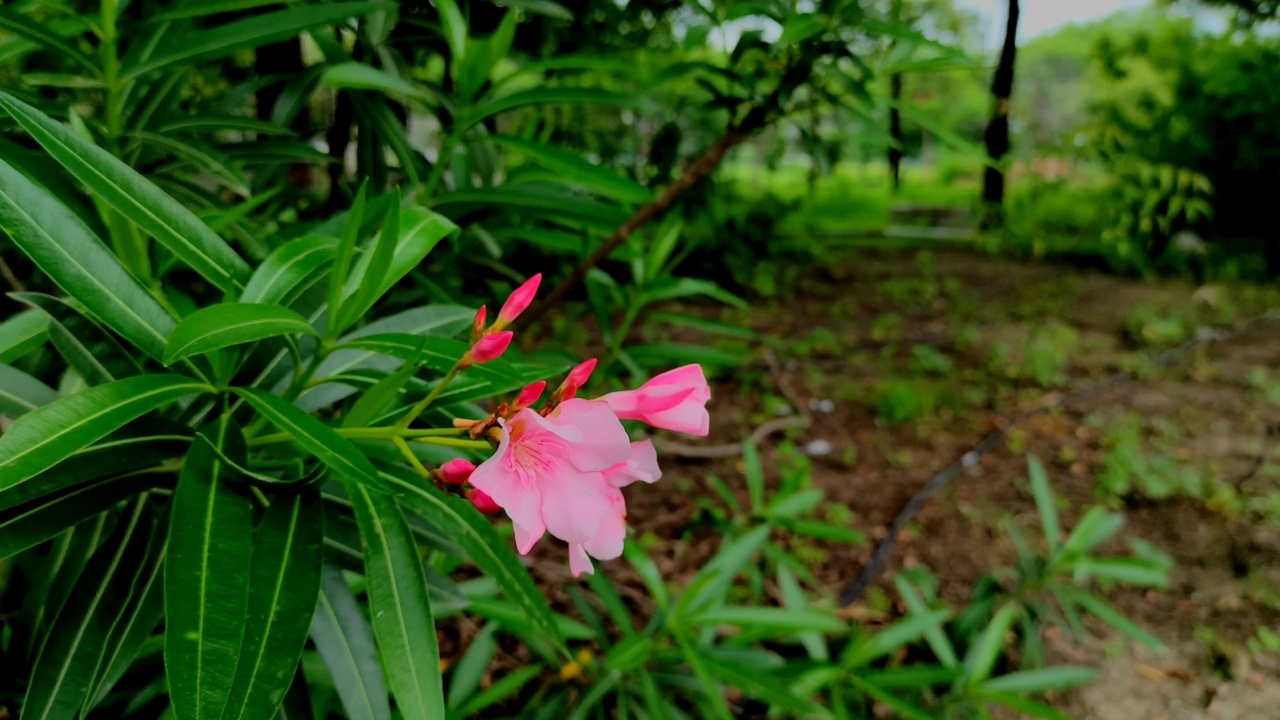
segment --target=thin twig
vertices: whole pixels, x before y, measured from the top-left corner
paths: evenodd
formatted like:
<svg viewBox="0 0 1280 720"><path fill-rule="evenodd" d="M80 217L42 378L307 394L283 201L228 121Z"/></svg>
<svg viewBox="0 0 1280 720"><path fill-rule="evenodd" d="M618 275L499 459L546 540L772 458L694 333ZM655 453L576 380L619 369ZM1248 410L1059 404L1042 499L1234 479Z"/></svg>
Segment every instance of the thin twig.
<svg viewBox="0 0 1280 720"><path fill-rule="evenodd" d="M25 285L19 280L10 267L4 260L3 257L0 257L0 275L14 292L25 292Z"/></svg>

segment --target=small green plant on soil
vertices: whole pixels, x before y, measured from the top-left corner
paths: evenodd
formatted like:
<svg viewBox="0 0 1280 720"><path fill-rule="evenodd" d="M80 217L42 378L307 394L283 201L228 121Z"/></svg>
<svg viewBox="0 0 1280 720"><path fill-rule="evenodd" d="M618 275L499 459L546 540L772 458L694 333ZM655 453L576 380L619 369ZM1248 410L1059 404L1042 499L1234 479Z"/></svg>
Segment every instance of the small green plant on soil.
<svg viewBox="0 0 1280 720"><path fill-rule="evenodd" d="M1031 491L1040 515L1041 538L1034 546L1011 523L1009 527L1020 556L1015 567L995 570L981 581L970 604L955 610L939 599L932 575L918 567L893 579L896 600L876 587L866 606L899 615L888 624L852 624L819 585L803 582L809 570L782 540L821 512L822 495L811 487L806 464L788 449L781 454L775 489L750 445L744 445L745 488L716 482L726 511L719 516L724 539L714 556L681 588L665 583L653 560L630 541L624 555L646 593L625 592L603 572L589 578L590 594L574 586L568 589L577 619L560 615L557 622L574 644L568 657L540 651L533 662L481 688L481 677L498 660L501 633L530 634L519 613L493 614L449 675L449 705L463 711L498 706L525 718L605 718L615 712L643 718L869 718L886 711L903 718L965 720L986 718L999 705L1031 718L1063 718L1049 703L1054 693L1092 680L1097 672L1080 666L1046 666L1041 642L1046 625L1056 623L1081 634L1086 617L1111 626L1132 640L1158 646L1158 642L1089 590L1092 584L1162 587L1167 583L1168 561L1139 544L1131 557L1100 556L1095 550L1119 531L1124 519L1099 507L1088 511L1072 530L1061 526L1047 478L1036 460L1031 461ZM832 524L818 535L838 549L862 540L859 535Z"/></svg>
<svg viewBox="0 0 1280 720"><path fill-rule="evenodd" d="M1159 347L1175 345L1187 339L1195 329L1194 318L1185 313L1164 311L1150 305L1143 305L1135 308L1127 313L1124 322L1126 336L1131 342L1140 347Z"/></svg>
<svg viewBox="0 0 1280 720"><path fill-rule="evenodd" d="M1065 384L1073 353L1079 340L1079 333L1069 325L1056 320L1032 325L1020 345L1002 341L993 346L988 366L992 372L1012 380L1028 381L1042 387L1057 387Z"/></svg>
<svg viewBox="0 0 1280 720"><path fill-rule="evenodd" d="M1102 470L1098 477L1098 490L1101 496L1114 502L1129 497L1138 497L1159 500L1180 496L1203 498L1210 489L1201 472L1188 463L1159 452L1154 452L1147 439L1141 419L1136 413L1129 413L1107 429L1102 441L1105 451ZM1167 442L1176 430L1164 425L1160 440ZM1091 424L1098 424L1097 418L1090 418Z"/></svg>

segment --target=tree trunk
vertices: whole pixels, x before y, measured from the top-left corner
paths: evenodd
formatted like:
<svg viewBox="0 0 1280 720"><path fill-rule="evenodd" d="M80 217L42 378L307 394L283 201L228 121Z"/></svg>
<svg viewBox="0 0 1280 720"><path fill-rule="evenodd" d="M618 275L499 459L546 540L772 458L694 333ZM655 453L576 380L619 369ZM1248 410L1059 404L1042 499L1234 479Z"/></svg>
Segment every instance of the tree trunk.
<svg viewBox="0 0 1280 720"><path fill-rule="evenodd" d="M986 148L991 162L984 170L983 199L988 208L988 222L1000 223L1001 210L1004 194L1004 176L999 164L1009 150L1009 119L1010 99L1013 86L1016 51L1016 32L1019 14L1019 0L1009 0L1005 36L999 61L992 84L993 102L993 114L985 133Z"/></svg>
<svg viewBox="0 0 1280 720"><path fill-rule="evenodd" d="M890 93L891 101L889 119L889 131L891 139L888 156L892 191L896 193L900 188L900 169L903 156L903 141L901 117L898 105L902 97L903 81L901 73L893 73L890 77Z"/></svg>

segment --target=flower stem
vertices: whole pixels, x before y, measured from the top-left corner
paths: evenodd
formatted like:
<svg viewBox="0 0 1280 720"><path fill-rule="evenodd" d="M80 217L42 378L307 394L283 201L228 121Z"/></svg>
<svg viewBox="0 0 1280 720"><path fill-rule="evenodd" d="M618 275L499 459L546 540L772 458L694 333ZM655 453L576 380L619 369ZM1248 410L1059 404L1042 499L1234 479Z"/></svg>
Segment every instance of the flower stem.
<svg viewBox="0 0 1280 720"><path fill-rule="evenodd" d="M419 443L450 447L470 449L491 449L493 446L488 441L464 439L458 438L426 437L414 438Z"/></svg>
<svg viewBox="0 0 1280 720"><path fill-rule="evenodd" d="M438 398L443 391L461 371L461 363L456 363L450 370L437 384L425 398L414 405L411 410L394 426L402 430L407 428L432 402Z"/></svg>

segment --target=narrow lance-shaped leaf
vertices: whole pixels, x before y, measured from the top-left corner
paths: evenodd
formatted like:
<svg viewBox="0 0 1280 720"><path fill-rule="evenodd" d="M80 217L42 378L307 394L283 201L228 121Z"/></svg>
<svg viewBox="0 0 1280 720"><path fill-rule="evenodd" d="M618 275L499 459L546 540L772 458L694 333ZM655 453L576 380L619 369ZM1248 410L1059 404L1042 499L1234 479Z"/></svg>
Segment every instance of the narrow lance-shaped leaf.
<svg viewBox="0 0 1280 720"><path fill-rule="evenodd" d="M155 418L142 418L88 447L73 454L53 467L24 482L0 492L0 511L95 480L155 466L164 461L182 456L191 442L191 430L180 424Z"/></svg>
<svg viewBox="0 0 1280 720"><path fill-rule="evenodd" d="M7 414L13 419L54 401L58 398L59 393L30 375L8 365L0 364L0 414Z"/></svg>
<svg viewBox="0 0 1280 720"><path fill-rule="evenodd" d="M85 54L71 45L59 34L46 24L35 22L11 9L0 7L0 28L33 41L77 63L95 77L101 75L98 66Z"/></svg>
<svg viewBox="0 0 1280 720"><path fill-rule="evenodd" d="M539 629L563 648L563 641L545 597L522 564L511 545L500 537L490 521L482 515L468 502L459 498L447 496L434 487L416 481L405 468L402 477L397 467L387 478L394 495L411 511L438 524L460 544L479 568L496 581L509 600L515 603Z"/></svg>
<svg viewBox="0 0 1280 720"><path fill-rule="evenodd" d="M79 137L63 124L57 122L30 106L5 93L0 93L0 107L10 114L38 143L97 196L154 237L186 264L222 290L229 292L239 291L250 274L250 268L236 252L185 207L111 154Z"/></svg>
<svg viewBox="0 0 1280 720"><path fill-rule="evenodd" d="M336 243L334 238L322 236L305 236L291 241L279 247L266 258L250 279L240 299L242 303L276 304L287 306L303 291L318 279L324 268L334 258Z"/></svg>
<svg viewBox="0 0 1280 720"><path fill-rule="evenodd" d="M88 315L87 310L70 298L60 298L40 293L26 292L11 294L15 299L33 306L47 316L47 329L53 346L66 362L90 385L101 385L115 380L142 374L143 370L130 352Z"/></svg>
<svg viewBox="0 0 1280 720"><path fill-rule="evenodd" d="M579 156L552 145L536 142L513 136L486 136L485 140L519 152L534 162L560 175L566 184L579 186L620 201L635 203L645 203L651 199L651 194L641 185L609 169L594 164Z"/></svg>
<svg viewBox="0 0 1280 720"><path fill-rule="evenodd" d="M256 48L293 37L311 28L332 25L348 18L361 16L386 7L384 2L341 2L335 3L301 6L239 20L197 33L173 33L171 40L145 58L126 57L122 71L126 79L175 66L188 65L229 56L245 48Z"/></svg>
<svg viewBox="0 0 1280 720"><path fill-rule="evenodd" d="M0 513L0 558L9 557L54 537L81 522L126 499L155 486L160 476L148 474L136 474L93 481L66 491L41 497Z"/></svg>
<svg viewBox="0 0 1280 720"><path fill-rule="evenodd" d="M0 224L20 250L65 292L78 300L98 318L131 343L154 358L160 359L169 334L175 326L173 318L123 267L112 253L73 213L6 163L0 161Z"/></svg>
<svg viewBox="0 0 1280 720"><path fill-rule="evenodd" d="M164 375L143 375L92 388L58 400L18 419L6 434L0 437L0 491L13 487L52 467L69 456L144 414L180 398L214 389L209 386L180 376Z"/></svg>
<svg viewBox="0 0 1280 720"><path fill-rule="evenodd" d="M54 619L48 636L35 663L21 713L22 718L32 720L50 720L75 717L89 692L111 628L143 562L150 535L151 521L146 511L147 497L137 500L118 529L95 553Z"/></svg>
<svg viewBox="0 0 1280 720"><path fill-rule="evenodd" d="M123 608L113 627L105 646L105 650L94 685L86 699L85 714L104 699L107 694L124 675L154 631L163 613L163 569L168 547L168 534L164 527L157 527L152 536L145 561L140 567L127 603Z"/></svg>
<svg viewBox="0 0 1280 720"><path fill-rule="evenodd" d="M323 512L318 489L313 488L297 493L275 493L257 531L250 570L250 593L243 641L228 704L222 715L223 720L271 718L279 707L292 681L311 625L319 591L323 553Z"/></svg>
<svg viewBox="0 0 1280 720"><path fill-rule="evenodd" d="M398 213L394 210L391 216L398 215L400 222L388 225L394 237L388 237L384 230L383 242L390 242L392 249L384 265L377 252L363 256L352 271L352 276L343 292L346 297L342 309L343 323L339 323L339 328L348 329L402 278L420 263L446 237L458 232L458 226L443 216L421 208L411 208Z"/></svg>
<svg viewBox="0 0 1280 720"><path fill-rule="evenodd" d="M370 309L379 296L383 281L387 274L395 251L400 229L400 198L398 190L393 196L393 201L384 220L383 228L373 248L362 257L353 274L354 289L350 294L344 293L341 309L332 320L331 332L342 332L352 325Z"/></svg>
<svg viewBox="0 0 1280 720"><path fill-rule="evenodd" d="M177 720L212 720L219 717L227 702L240 651L249 589L249 575L245 571L253 559L252 500L228 480L225 466L207 443L196 442L187 458L172 501L169 558L164 573L165 617L165 665L171 701ZM246 453L242 431L224 416L200 431L227 455L243 462Z"/></svg>
<svg viewBox="0 0 1280 720"><path fill-rule="evenodd" d="M408 524L399 506L390 495L374 492L357 482L343 482L352 501L361 537L369 586L370 608L380 656L388 674L387 680L401 715L407 720L437 720L446 716L439 664L439 650L423 565Z"/></svg>
<svg viewBox="0 0 1280 720"><path fill-rule="evenodd" d="M330 273L328 299L329 318L336 318L340 314L344 289L359 240L364 217L368 180L361 184L347 216L336 250L333 267ZM331 325L326 332L327 337L334 338L342 332Z"/></svg>
<svg viewBox="0 0 1280 720"><path fill-rule="evenodd" d="M321 592L311 631L312 638L329 671L346 715L352 720L390 720L390 711L387 693L371 629L344 578L342 571L336 564L326 563L323 570Z"/></svg>
<svg viewBox="0 0 1280 720"><path fill-rule="evenodd" d="M348 440L340 435L336 431L297 407L274 395L249 388L235 388L234 391L242 397L257 411L339 475L376 489L385 490L385 484L368 459Z"/></svg>
<svg viewBox="0 0 1280 720"><path fill-rule="evenodd" d="M41 313L34 311L24 311L0 323L0 363L10 363L43 344L47 336L47 318Z"/></svg>
<svg viewBox="0 0 1280 720"><path fill-rule="evenodd" d="M293 311L276 305L233 303L226 303L201 309L185 318L172 333L163 360L167 365L191 356L207 353L221 348L253 342L272 337L297 334L316 335L315 331L305 318Z"/></svg>

